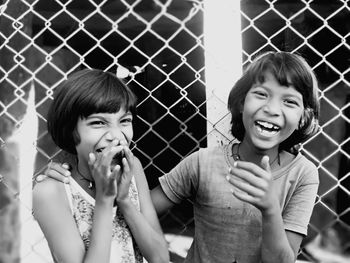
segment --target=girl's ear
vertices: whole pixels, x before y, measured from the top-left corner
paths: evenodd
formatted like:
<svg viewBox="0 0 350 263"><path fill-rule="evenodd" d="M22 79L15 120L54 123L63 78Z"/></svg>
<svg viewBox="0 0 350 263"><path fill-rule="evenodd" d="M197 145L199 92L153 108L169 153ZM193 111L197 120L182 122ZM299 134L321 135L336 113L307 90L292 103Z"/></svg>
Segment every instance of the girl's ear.
<svg viewBox="0 0 350 263"><path fill-rule="evenodd" d="M298 130L299 130L304 126L305 122L305 117L304 113L303 113L299 121L299 123L297 129Z"/></svg>
<svg viewBox="0 0 350 263"><path fill-rule="evenodd" d="M312 109L310 108L305 108L301 117L297 130L303 129L305 130L305 134L313 134L317 132L318 130L318 121L315 117ZM307 127L304 126L307 125Z"/></svg>
<svg viewBox="0 0 350 263"><path fill-rule="evenodd" d="M310 115L311 113L309 108L304 108L304 110L303 111L300 119L299 122L297 129L298 130L302 129L306 122L307 123L311 117Z"/></svg>

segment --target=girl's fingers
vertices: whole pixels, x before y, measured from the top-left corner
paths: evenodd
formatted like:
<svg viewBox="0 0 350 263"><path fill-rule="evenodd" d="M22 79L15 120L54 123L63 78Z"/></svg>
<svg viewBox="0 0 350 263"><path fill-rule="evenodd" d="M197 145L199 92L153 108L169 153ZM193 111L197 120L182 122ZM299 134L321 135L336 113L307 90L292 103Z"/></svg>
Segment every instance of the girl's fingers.
<svg viewBox="0 0 350 263"><path fill-rule="evenodd" d="M108 183L107 188L106 196L107 195L116 195L117 191L117 179L119 175L120 173L121 175L121 167L118 165L116 165L108 178L107 183Z"/></svg>
<svg viewBox="0 0 350 263"><path fill-rule="evenodd" d="M67 170L71 170L72 169L71 165L68 164L68 163L64 163L60 166L63 168Z"/></svg>
<svg viewBox="0 0 350 263"><path fill-rule="evenodd" d="M103 174L109 175L108 174L110 173L111 169L111 163L113 158L116 154L118 151L117 147L116 146L112 146L114 147L111 147L104 149L102 153L98 154L97 159L94 166Z"/></svg>
<svg viewBox="0 0 350 263"><path fill-rule="evenodd" d="M113 141L108 144L106 148L103 149L103 151L97 154L97 158L100 163L102 163L102 161L106 158L111 155L111 150L112 152L114 147L115 148L118 144L119 141L116 139L113 140Z"/></svg>
<svg viewBox="0 0 350 263"><path fill-rule="evenodd" d="M50 177L54 179L65 183L69 183L69 177L65 175L62 174L62 173L55 170L51 170L47 172L46 176ZM66 170L64 170L65 172L70 174L70 172Z"/></svg>
<svg viewBox="0 0 350 263"><path fill-rule="evenodd" d="M232 170L236 168L237 169L243 169L253 174L258 177L264 178L265 179L269 179L269 177L270 173L269 173L265 170L259 166L253 163L244 161L237 161L236 160L235 165L232 169Z"/></svg>
<svg viewBox="0 0 350 263"><path fill-rule="evenodd" d="M132 175L128 161L125 156L122 160L123 169L118 175L117 181L118 187L117 201L118 200L124 200L127 198L128 198L129 193L129 189L132 176Z"/></svg>
<svg viewBox="0 0 350 263"><path fill-rule="evenodd" d="M51 170L51 171L46 174L40 174L34 178L37 183L39 183L43 181L47 178L49 177L54 179L63 183L69 183L70 181L69 177L65 176L60 173L59 173L56 171Z"/></svg>
<svg viewBox="0 0 350 263"><path fill-rule="evenodd" d="M111 179L115 181L117 185L118 185L121 180L123 172L120 165L116 165L113 170L111 174Z"/></svg>
<svg viewBox="0 0 350 263"><path fill-rule="evenodd" d="M261 198L259 197L263 197L265 194L265 190L259 188L249 184L243 181L239 180L235 180L232 178L228 176L227 179L230 183L241 191L242 191L251 196Z"/></svg>
<svg viewBox="0 0 350 263"><path fill-rule="evenodd" d="M123 157L122 160L123 167L124 173L128 173L126 174L130 173L130 166L128 161L127 158Z"/></svg>
<svg viewBox="0 0 350 263"><path fill-rule="evenodd" d="M229 172L232 176L232 180L234 177L238 177L240 179L239 180L247 182L249 184L259 188L266 189L268 188L268 182L267 180L257 176L246 170L238 168L233 167L229 169Z"/></svg>
<svg viewBox="0 0 350 263"><path fill-rule="evenodd" d="M69 168L67 164L64 164L64 165L54 162L50 162L47 167L47 168L43 174L38 175L35 179L35 181L40 183L48 177L52 178L58 181L66 183L69 183L69 178L68 178L71 174L69 170L66 169L66 167Z"/></svg>
<svg viewBox="0 0 350 263"><path fill-rule="evenodd" d="M133 154L129 147L127 146L124 147L125 155L131 158L133 155Z"/></svg>
<svg viewBox="0 0 350 263"><path fill-rule="evenodd" d="M127 161L130 165L128 166L132 166L134 156L131 150L129 149L131 148L125 147L124 146L124 151L125 157Z"/></svg>
<svg viewBox="0 0 350 263"><path fill-rule="evenodd" d="M120 146L114 146L105 151L105 149L103 152L101 158L101 165L106 167L110 167L112 160L115 156L123 150L123 146L119 145Z"/></svg>
<svg viewBox="0 0 350 263"><path fill-rule="evenodd" d="M117 181L122 184L126 184L129 185L130 181L131 181L132 175L131 171L130 166L126 158L124 157L122 160L123 168L123 172L121 176L120 175L120 180ZM130 187L126 187L128 188Z"/></svg>
<svg viewBox="0 0 350 263"><path fill-rule="evenodd" d="M121 169L120 165L116 165L113 169L110 176L110 180L118 180L118 177L119 179L121 173Z"/></svg>
<svg viewBox="0 0 350 263"><path fill-rule="evenodd" d="M89 166L92 166L96 161L96 157L94 153L89 153L88 158L89 156L88 161Z"/></svg>
<svg viewBox="0 0 350 263"><path fill-rule="evenodd" d="M122 175L123 172L121 167L120 165L116 165L113 169L109 177L109 180L114 182L117 183L119 179Z"/></svg>
<svg viewBox="0 0 350 263"><path fill-rule="evenodd" d="M270 180L271 178L271 172L267 171L255 164L250 162L240 161L236 161L233 167L230 167L229 172L231 172L233 173L239 169L244 170L250 173L259 178L261 178L265 180Z"/></svg>
<svg viewBox="0 0 350 263"><path fill-rule="evenodd" d="M269 161L269 156L265 155L261 160L261 165L263 169L269 173L271 173L271 169Z"/></svg>
<svg viewBox="0 0 350 263"><path fill-rule="evenodd" d="M121 139L123 140L120 140L120 145L125 146L129 145L128 144L126 140L125 139Z"/></svg>
<svg viewBox="0 0 350 263"><path fill-rule="evenodd" d="M90 170L92 173L92 174L94 178L94 173L93 171L96 170L98 165L97 164L99 163L98 159L99 160L98 156L97 156L93 153L89 153L88 158L88 163Z"/></svg>
<svg viewBox="0 0 350 263"><path fill-rule="evenodd" d="M235 197L244 202L250 203L250 204L254 205L257 201L255 197L251 196L246 193L237 191L232 191L232 193Z"/></svg>
<svg viewBox="0 0 350 263"><path fill-rule="evenodd" d="M70 176L70 170L69 172L70 167L69 164L64 163L62 164L54 162L49 162L47 166L47 168L45 172L45 175L49 175L47 176L51 177L51 173L54 172L60 173L63 176Z"/></svg>

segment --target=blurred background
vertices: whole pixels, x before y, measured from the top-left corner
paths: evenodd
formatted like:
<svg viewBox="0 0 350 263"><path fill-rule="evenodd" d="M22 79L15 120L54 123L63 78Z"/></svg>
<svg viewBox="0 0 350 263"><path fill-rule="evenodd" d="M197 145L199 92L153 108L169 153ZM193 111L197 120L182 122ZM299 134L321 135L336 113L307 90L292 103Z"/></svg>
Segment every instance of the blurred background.
<svg viewBox="0 0 350 263"><path fill-rule="evenodd" d="M54 145L46 131L46 115L54 90L70 73L83 68L97 68L115 73L126 81L138 96L138 117L134 124L134 152L143 165L151 189L158 184L158 177L167 172L183 158L199 148L231 140L229 133L229 116L226 106L227 94L244 67L259 53L270 50L294 52L303 55L318 76L321 108L320 132L301 146L303 153L319 168L320 184L308 235L304 240L298 258L299 262L350 262L350 32L350 4L348 0L172 0L0 0L0 263L25 262L52 262L45 240L31 213L31 192L34 176L44 172L49 160L60 160L62 153ZM160 220L169 245L172 262L183 262L193 236L192 203L188 200L162 216Z"/></svg>

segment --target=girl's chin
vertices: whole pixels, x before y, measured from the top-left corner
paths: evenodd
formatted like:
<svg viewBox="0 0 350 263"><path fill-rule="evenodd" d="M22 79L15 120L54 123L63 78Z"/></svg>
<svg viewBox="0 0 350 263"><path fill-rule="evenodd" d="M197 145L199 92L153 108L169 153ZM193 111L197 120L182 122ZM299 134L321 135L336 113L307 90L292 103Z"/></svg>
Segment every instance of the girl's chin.
<svg viewBox="0 0 350 263"><path fill-rule="evenodd" d="M256 140L252 140L252 143L255 148L260 151L265 151L270 150L276 147L278 147L279 143L274 141L263 141L258 139Z"/></svg>

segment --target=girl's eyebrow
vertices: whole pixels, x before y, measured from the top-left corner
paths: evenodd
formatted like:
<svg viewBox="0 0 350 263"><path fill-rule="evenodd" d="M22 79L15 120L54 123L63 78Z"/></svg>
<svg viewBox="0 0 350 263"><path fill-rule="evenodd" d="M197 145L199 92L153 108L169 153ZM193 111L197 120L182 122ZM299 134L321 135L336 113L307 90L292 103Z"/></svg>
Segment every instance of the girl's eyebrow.
<svg viewBox="0 0 350 263"><path fill-rule="evenodd" d="M271 89L267 86L266 86L262 83L258 83L260 82L253 84L252 89L255 88L263 88L269 90Z"/></svg>
<svg viewBox="0 0 350 263"><path fill-rule="evenodd" d="M124 116L128 115L132 115L131 111L127 110L129 111L127 111L122 115Z"/></svg>
<svg viewBox="0 0 350 263"><path fill-rule="evenodd" d="M291 86L283 86L285 91L283 95L288 96L294 97L299 99L302 100L302 95L292 86L294 85L289 85ZM272 89L267 86L266 86L261 83L255 83L252 88L263 88L267 90L271 90Z"/></svg>
<svg viewBox="0 0 350 263"><path fill-rule="evenodd" d="M301 101L303 101L303 95L300 94L297 90L293 88L293 90L291 91L287 90L284 95L284 96L291 97L292 97Z"/></svg>
<svg viewBox="0 0 350 263"><path fill-rule="evenodd" d="M91 119L96 118L105 120L106 118L103 116L97 113L95 113L90 115L85 119Z"/></svg>
<svg viewBox="0 0 350 263"><path fill-rule="evenodd" d="M107 120L108 118L107 116L107 118L104 116L102 115L105 113L94 113L90 115L85 119L99 118L100 119ZM123 118L127 116L132 116L132 115L131 111L126 111L122 116L121 114L120 118Z"/></svg>

